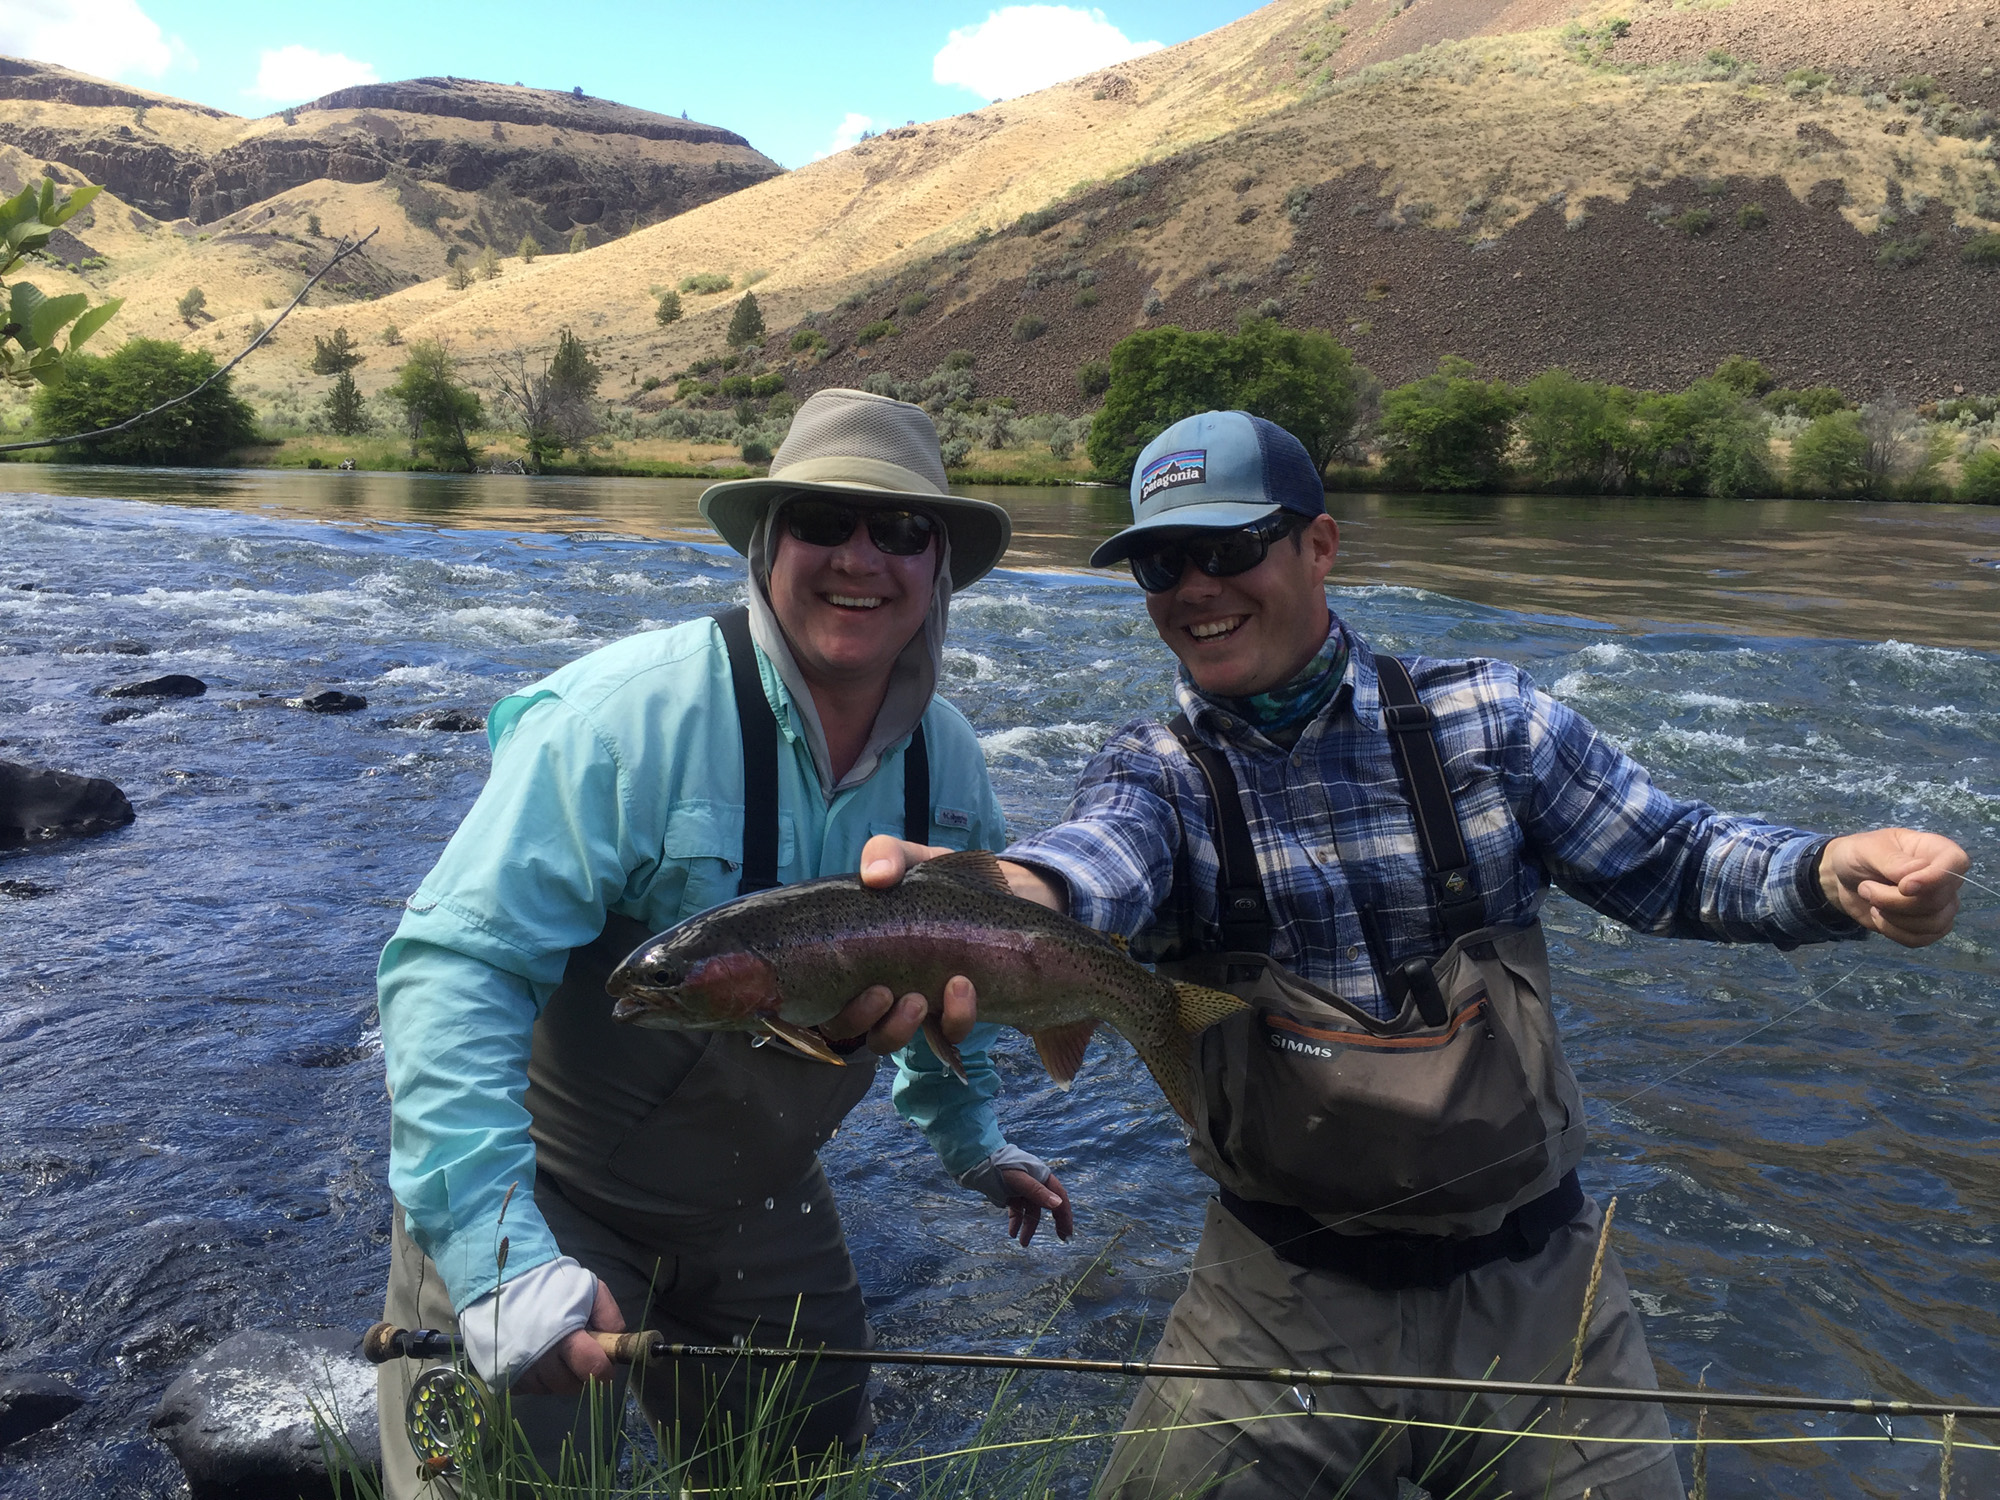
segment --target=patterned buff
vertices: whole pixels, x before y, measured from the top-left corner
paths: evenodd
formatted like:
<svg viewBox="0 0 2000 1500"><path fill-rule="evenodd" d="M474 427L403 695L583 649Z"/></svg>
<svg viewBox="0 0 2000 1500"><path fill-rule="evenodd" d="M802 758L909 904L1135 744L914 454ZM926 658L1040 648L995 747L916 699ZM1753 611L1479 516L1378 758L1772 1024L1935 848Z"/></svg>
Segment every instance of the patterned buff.
<svg viewBox="0 0 2000 1500"><path fill-rule="evenodd" d="M1239 698L1203 694L1203 698L1257 730L1274 742L1288 747L1334 695L1345 676L1349 653L1348 641L1343 627L1336 617L1318 652L1294 678L1270 692Z"/></svg>

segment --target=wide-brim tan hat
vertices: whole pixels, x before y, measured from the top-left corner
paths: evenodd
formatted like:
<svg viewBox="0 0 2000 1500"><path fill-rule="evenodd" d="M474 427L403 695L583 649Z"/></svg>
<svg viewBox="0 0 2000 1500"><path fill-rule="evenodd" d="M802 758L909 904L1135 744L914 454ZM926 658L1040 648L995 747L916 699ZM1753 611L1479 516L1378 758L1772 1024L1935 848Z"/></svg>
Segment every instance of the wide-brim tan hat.
<svg viewBox="0 0 2000 1500"><path fill-rule="evenodd" d="M1001 505L950 494L935 427L922 407L857 390L830 387L813 394L799 407L788 433L773 458L767 477L723 482L706 489L698 503L702 515L732 548L746 555L759 520L777 499L817 491L872 506L904 502L937 515L949 530L953 592L961 591L993 569L1011 540L1011 520Z"/></svg>

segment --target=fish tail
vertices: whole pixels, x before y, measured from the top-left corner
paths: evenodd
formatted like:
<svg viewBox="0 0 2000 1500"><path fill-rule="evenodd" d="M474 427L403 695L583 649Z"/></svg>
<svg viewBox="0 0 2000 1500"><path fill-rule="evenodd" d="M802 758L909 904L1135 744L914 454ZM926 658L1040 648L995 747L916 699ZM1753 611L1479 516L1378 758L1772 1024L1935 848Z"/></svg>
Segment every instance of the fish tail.
<svg viewBox="0 0 2000 1500"><path fill-rule="evenodd" d="M1158 1028L1150 1028L1144 1037L1127 1036L1178 1116L1191 1127L1195 1124L1200 1087L1195 1066L1195 1040L1198 1033L1234 1012L1247 1008L1246 1001L1225 992L1175 981L1172 986L1175 1007Z"/></svg>

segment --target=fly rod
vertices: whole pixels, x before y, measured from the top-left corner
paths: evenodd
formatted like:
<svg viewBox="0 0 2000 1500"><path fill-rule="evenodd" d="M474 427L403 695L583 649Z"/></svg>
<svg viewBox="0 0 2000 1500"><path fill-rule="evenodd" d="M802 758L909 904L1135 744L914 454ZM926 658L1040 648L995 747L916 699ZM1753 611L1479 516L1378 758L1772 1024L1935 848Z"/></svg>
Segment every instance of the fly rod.
<svg viewBox="0 0 2000 1500"><path fill-rule="evenodd" d="M1240 1381L1300 1386L1394 1389L1757 1410L1831 1412L1881 1416L1951 1416L1968 1420L2000 1420L2000 1406L1890 1399L1805 1397L1698 1390L1660 1390L1504 1380L1362 1373L1327 1370L1109 1360L1003 1354L710 1345L671 1342L655 1331L620 1334L596 1332L590 1334L614 1363L640 1365L670 1358L852 1363L1105 1374L1148 1378ZM363 1336L362 1353L377 1365L393 1359L452 1359L463 1351L460 1338L433 1330L409 1330L378 1322Z"/></svg>

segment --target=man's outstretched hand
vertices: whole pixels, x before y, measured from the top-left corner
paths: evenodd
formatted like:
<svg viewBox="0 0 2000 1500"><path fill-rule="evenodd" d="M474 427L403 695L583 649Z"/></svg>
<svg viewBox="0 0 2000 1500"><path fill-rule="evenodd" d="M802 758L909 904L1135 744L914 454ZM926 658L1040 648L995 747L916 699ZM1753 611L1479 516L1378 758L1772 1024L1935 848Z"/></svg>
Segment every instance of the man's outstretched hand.
<svg viewBox="0 0 2000 1500"><path fill-rule="evenodd" d="M591 1336L592 1331L617 1333L625 1331L625 1322L619 1307L603 1281L599 1278L587 1328L567 1335L513 1381L512 1389L523 1394L572 1395L580 1393L588 1381L610 1382L614 1376L613 1365L601 1346Z"/></svg>
<svg viewBox="0 0 2000 1500"><path fill-rule="evenodd" d="M1953 926L1969 857L1957 843L1941 835L1901 828L1887 828L1835 838L1824 848L1819 865L1820 884L1827 898L1860 925L1911 948L1927 945L1946 935Z"/></svg>

